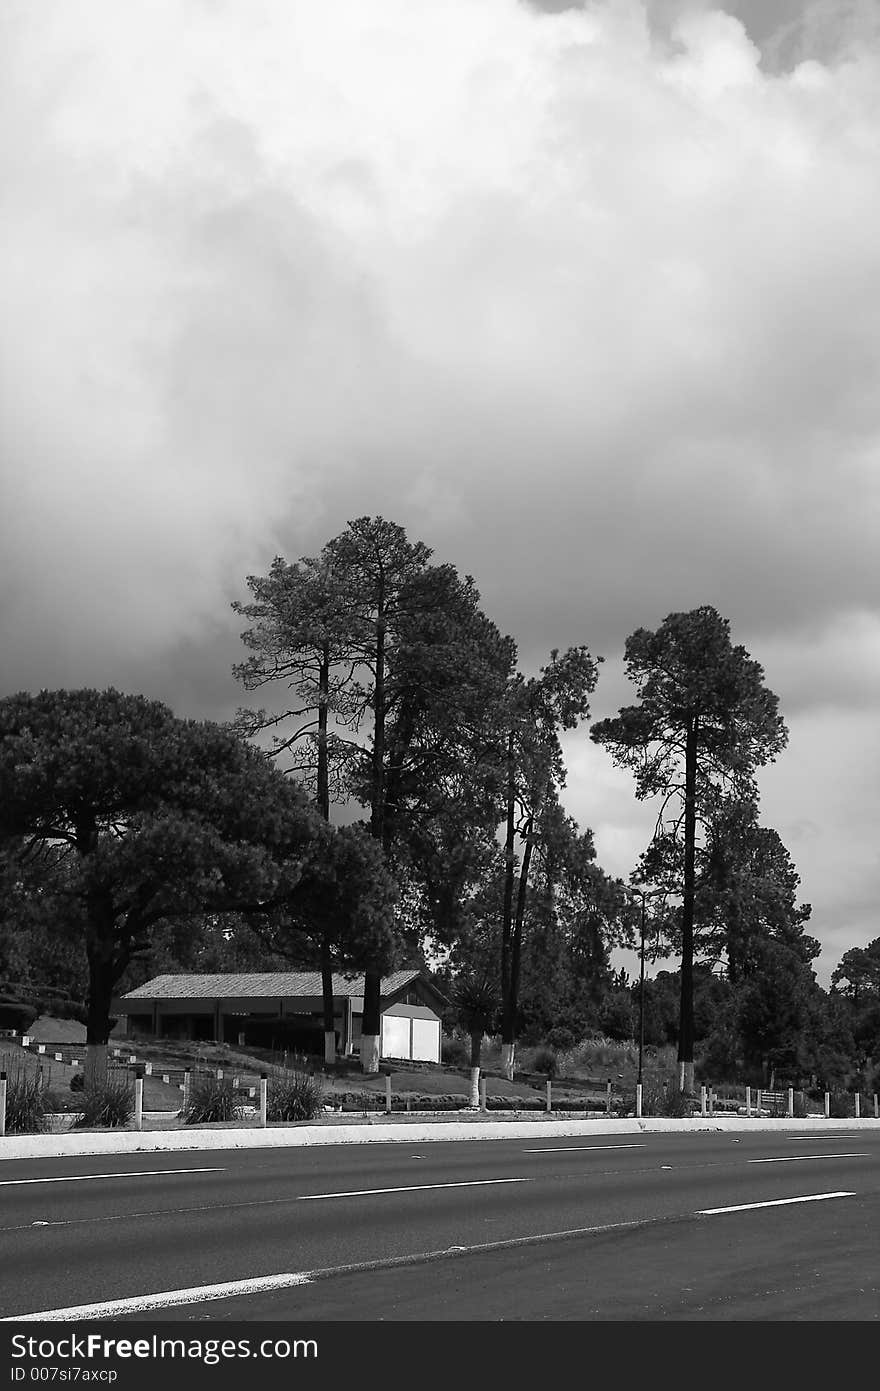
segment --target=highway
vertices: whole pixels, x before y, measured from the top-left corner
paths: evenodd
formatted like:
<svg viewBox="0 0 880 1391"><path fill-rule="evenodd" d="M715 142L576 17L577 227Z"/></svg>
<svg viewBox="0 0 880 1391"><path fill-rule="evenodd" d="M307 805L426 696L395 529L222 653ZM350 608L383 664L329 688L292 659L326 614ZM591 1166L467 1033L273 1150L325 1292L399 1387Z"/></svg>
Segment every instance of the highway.
<svg viewBox="0 0 880 1391"><path fill-rule="evenodd" d="M877 1320L880 1315L880 1131L841 1124L817 1134L794 1131L657 1133L300 1147L281 1149L183 1151L5 1161L0 1167L0 1314L9 1318L224 1321L565 1320Z"/></svg>

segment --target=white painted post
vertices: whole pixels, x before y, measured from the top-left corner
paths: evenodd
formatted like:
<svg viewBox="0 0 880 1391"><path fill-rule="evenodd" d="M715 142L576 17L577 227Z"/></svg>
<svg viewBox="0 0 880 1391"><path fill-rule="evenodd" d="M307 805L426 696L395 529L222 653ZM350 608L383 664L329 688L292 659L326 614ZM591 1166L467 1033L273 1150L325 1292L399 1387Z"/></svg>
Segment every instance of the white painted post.
<svg viewBox="0 0 880 1391"><path fill-rule="evenodd" d="M389 1115L392 1111L392 1086L390 1073L386 1073L385 1078L385 1110Z"/></svg>
<svg viewBox="0 0 880 1391"><path fill-rule="evenodd" d="M830 1094L827 1090L824 1094L824 1114L826 1119L830 1117Z"/></svg>
<svg viewBox="0 0 880 1391"><path fill-rule="evenodd" d="M149 1076L152 1075L153 1066L151 1062L147 1062L145 1065L145 1075Z"/></svg>
<svg viewBox="0 0 880 1391"><path fill-rule="evenodd" d="M635 1112L636 1118L641 1118L642 1114L642 1092L643 1090L641 1082L636 1084L635 1101Z"/></svg>
<svg viewBox="0 0 880 1391"><path fill-rule="evenodd" d="M705 1085L701 1085L700 1090L700 1113L703 1118L707 1115L707 1090Z"/></svg>
<svg viewBox="0 0 880 1391"><path fill-rule="evenodd" d="M135 1077L135 1098L134 1129L141 1132L143 1124L143 1093L144 1083L143 1078L139 1070Z"/></svg>
<svg viewBox="0 0 880 1391"><path fill-rule="evenodd" d="M873 1097L874 1113L875 1119L880 1119L880 1109L878 1109L878 1095L876 1092Z"/></svg>
<svg viewBox="0 0 880 1391"><path fill-rule="evenodd" d="M266 1072L260 1072L260 1093L259 1110L260 1116L259 1123L262 1128L265 1128L267 1124L267 1100L268 1080Z"/></svg>
<svg viewBox="0 0 880 1391"><path fill-rule="evenodd" d="M191 1069L187 1068L184 1070L183 1091L183 1108L184 1112L188 1111L190 1105L191 1085Z"/></svg>
<svg viewBox="0 0 880 1391"><path fill-rule="evenodd" d="M794 1093L792 1087L789 1087L787 1093L787 1118L793 1118L793 1097Z"/></svg>
<svg viewBox="0 0 880 1391"><path fill-rule="evenodd" d="M857 1089L854 1094L854 1116L856 1119L860 1118L860 1093Z"/></svg>
<svg viewBox="0 0 880 1391"><path fill-rule="evenodd" d="M0 1071L0 1137L5 1136L6 1130L6 1108L7 1086L7 1075L5 1071Z"/></svg>
<svg viewBox="0 0 880 1391"><path fill-rule="evenodd" d="M606 1090L606 1113L611 1116L612 1110L612 1080L608 1078Z"/></svg>
<svg viewBox="0 0 880 1391"><path fill-rule="evenodd" d="M487 1083L485 1078L481 1078L479 1086L480 1088L480 1110L484 1113L487 1109Z"/></svg>
<svg viewBox="0 0 880 1391"><path fill-rule="evenodd" d="M549 1078L546 1083L546 1111L549 1113L552 1109L552 1083Z"/></svg>
<svg viewBox="0 0 880 1391"><path fill-rule="evenodd" d="M751 1103L751 1087L747 1085L745 1089L745 1102L746 1116L751 1117L752 1108Z"/></svg>
<svg viewBox="0 0 880 1391"><path fill-rule="evenodd" d="M760 1114L762 1103L762 1091L760 1088L756 1090L756 1113Z"/></svg>

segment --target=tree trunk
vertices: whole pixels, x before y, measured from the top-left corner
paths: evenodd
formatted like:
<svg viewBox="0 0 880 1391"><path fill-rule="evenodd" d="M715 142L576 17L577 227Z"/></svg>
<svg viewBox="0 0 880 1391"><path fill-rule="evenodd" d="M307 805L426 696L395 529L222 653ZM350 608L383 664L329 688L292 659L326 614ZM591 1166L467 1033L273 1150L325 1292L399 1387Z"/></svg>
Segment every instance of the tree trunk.
<svg viewBox="0 0 880 1391"><path fill-rule="evenodd" d="M333 978L332 961L329 945L325 939L322 943L321 968L324 1041L324 1065L333 1066L335 1062L336 1051Z"/></svg>
<svg viewBox="0 0 880 1391"><path fill-rule="evenodd" d="M684 874L682 916L682 945L681 988L678 1053L681 1091L692 1096L694 1088L694 1034L693 989L695 874L697 741L697 718L689 715L687 725L685 759L684 862Z"/></svg>
<svg viewBox="0 0 880 1391"><path fill-rule="evenodd" d="M104 938L91 941L87 947L89 982L86 1028L86 1055L84 1069L84 1080L87 1087L106 1084L108 1065L108 1042L111 1025L111 1007L113 990L117 977L114 967L112 948L107 946Z"/></svg>
<svg viewBox="0 0 880 1391"><path fill-rule="evenodd" d="M371 969L365 972L364 983L364 1000L360 1056L362 1072L376 1074L379 1069L381 1026L381 974Z"/></svg>
<svg viewBox="0 0 880 1391"><path fill-rule="evenodd" d="M533 817L530 816L527 824L525 845L519 879L516 911L512 936L509 993L511 1023L508 1038L504 1041L510 1046L508 1080L513 1081L516 1023L521 962L522 940L529 871L533 845Z"/></svg>
<svg viewBox="0 0 880 1391"><path fill-rule="evenodd" d="M508 1080L512 1082L514 1078L515 1066L515 1055L516 1045L514 1039L508 1043L502 1043L502 1068Z"/></svg>
<svg viewBox="0 0 880 1391"><path fill-rule="evenodd" d="M514 1039L514 1021L511 994L512 938L513 932L513 893L515 873L515 801L514 730L508 734L505 857L505 875L502 914L501 957L501 982L502 1004L501 1033L503 1046L512 1044Z"/></svg>
<svg viewBox="0 0 880 1391"><path fill-rule="evenodd" d="M471 1110L475 1111L480 1110L480 1067L471 1067L470 1074L470 1104Z"/></svg>

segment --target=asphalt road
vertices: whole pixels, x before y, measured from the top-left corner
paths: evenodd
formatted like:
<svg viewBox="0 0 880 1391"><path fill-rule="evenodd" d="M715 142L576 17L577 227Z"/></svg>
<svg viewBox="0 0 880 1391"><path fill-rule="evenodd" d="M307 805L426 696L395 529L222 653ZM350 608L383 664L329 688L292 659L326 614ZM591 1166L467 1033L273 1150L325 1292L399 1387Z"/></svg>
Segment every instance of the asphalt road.
<svg viewBox="0 0 880 1391"><path fill-rule="evenodd" d="M605 1135L581 1138L393 1143L243 1151L196 1151L5 1161L0 1171L0 1313L58 1319L244 1321L793 1319L876 1320L880 1315L880 1132L841 1125L820 1135L786 1132ZM228 1286L223 1298L207 1297L216 1285Z"/></svg>

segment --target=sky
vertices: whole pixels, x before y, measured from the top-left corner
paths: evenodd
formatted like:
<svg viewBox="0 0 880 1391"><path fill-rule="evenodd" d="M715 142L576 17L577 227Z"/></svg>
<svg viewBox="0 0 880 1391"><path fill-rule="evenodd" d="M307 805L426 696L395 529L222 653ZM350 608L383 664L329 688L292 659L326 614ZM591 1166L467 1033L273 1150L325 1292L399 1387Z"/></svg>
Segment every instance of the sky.
<svg viewBox="0 0 880 1391"><path fill-rule="evenodd" d="M384 514L476 580L486 612L517 641L523 671L535 671L553 648L582 642L605 658L591 716L602 719L632 698L621 668L625 637L678 611L712 603L763 670L790 731L788 747L760 777L762 818L790 848L823 950L815 969L825 986L842 952L880 934L880 575L880 0L590 0L248 0L158 0L124 7L111 0L4 0L0 23L0 692L109 684L166 700L178 715L225 719L242 701L230 667L245 656L231 604L276 556L311 555L354 516ZM652 832L654 813L583 729L567 738L566 808L594 833L600 864L627 877Z"/></svg>

